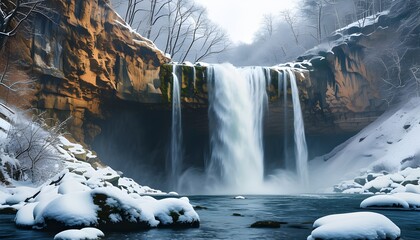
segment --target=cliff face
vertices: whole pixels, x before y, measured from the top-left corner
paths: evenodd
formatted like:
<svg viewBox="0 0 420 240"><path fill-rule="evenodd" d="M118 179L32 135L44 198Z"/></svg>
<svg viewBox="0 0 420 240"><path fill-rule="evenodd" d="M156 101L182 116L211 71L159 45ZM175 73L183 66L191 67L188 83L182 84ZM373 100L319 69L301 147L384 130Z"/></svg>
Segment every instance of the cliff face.
<svg viewBox="0 0 420 240"><path fill-rule="evenodd" d="M357 132L373 121L390 105L403 101L416 94L414 90L416 83L411 69L418 63L418 57L420 53L420 21L420 2L413 0L395 2L389 12L385 12L364 20L363 27L359 21L335 32L330 38L328 43L309 51L297 61L311 63L310 74L312 85L308 90L309 100L306 104L312 115L312 123L308 122L307 127L316 126L320 120L330 122L330 125L341 131Z"/></svg>
<svg viewBox="0 0 420 240"><path fill-rule="evenodd" d="M69 130L79 141L90 140L101 130L92 122L96 119L104 118L107 114L107 109L104 104L113 100L133 101L143 103L159 103L161 99L161 93L159 87L159 73L161 65L169 61L160 50L156 48L152 42L133 32L111 8L107 0L94 0L90 1L80 0L71 1L63 0L48 0L45 6L52 9L50 19L42 16L34 16L33 33L29 37L22 34L11 43L9 47L18 49L13 57L25 62L27 74L38 76L37 89L33 103L38 109L47 111L50 117L63 120L72 115L69 124Z"/></svg>

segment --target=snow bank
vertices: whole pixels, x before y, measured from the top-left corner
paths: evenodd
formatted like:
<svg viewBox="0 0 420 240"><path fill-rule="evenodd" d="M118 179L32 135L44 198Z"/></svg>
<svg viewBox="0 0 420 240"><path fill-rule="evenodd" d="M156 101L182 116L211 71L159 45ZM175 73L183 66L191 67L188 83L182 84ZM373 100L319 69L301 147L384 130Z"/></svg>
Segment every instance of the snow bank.
<svg viewBox="0 0 420 240"><path fill-rule="evenodd" d="M351 239L398 239L401 233L400 229L390 220L381 214L368 212L358 212L356 213L351 213L330 215L320 218L314 222L313 227L314 229L311 234L307 239L310 240L321 239L325 240L340 239L344 240Z"/></svg>
<svg viewBox="0 0 420 240"><path fill-rule="evenodd" d="M99 239L105 236L103 232L98 229L94 228L84 228L79 230L75 229L66 230L59 233L55 235L54 240L90 240Z"/></svg>
<svg viewBox="0 0 420 240"><path fill-rule="evenodd" d="M311 182L318 185L314 187L321 187L335 184L343 180L354 179L354 182L359 184L363 192L377 193L376 192L388 193L394 189L399 188L399 190L408 184L418 185L418 181L420 177L420 145L415 143L420 142L420 98L414 98L398 108L385 114L346 142L338 147L328 154L317 158L309 162L311 177ZM339 192L356 187L344 187L336 186ZM383 176L364 187L364 185L378 177L374 175L376 174ZM327 176L323 178L319 176Z"/></svg>

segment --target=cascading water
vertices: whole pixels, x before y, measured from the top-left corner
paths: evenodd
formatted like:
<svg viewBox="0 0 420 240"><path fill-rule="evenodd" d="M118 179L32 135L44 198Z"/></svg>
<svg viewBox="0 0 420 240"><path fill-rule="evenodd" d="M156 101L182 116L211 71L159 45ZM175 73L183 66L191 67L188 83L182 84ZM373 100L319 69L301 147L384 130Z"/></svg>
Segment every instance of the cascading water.
<svg viewBox="0 0 420 240"><path fill-rule="evenodd" d="M283 110L284 108L283 115L283 121L284 127L283 125L284 132L283 141L284 152L284 156L286 160L286 169L290 169L292 164L290 163L288 151L288 145L289 147L288 140L288 108L287 89L287 85L288 87L287 81L287 77L286 72L283 71L281 75L282 75L281 79L278 75L279 80L282 79L283 82ZM279 94L281 93L280 89L278 90ZM279 89L281 87L280 83L279 85Z"/></svg>
<svg viewBox="0 0 420 240"><path fill-rule="evenodd" d="M283 91L285 131L288 123L288 94L289 80L292 96L294 123L294 141L288 139L286 133L284 138L285 146L285 157L290 159L291 164L286 165L286 170L278 169L269 175L264 175L263 123L268 107L267 88L271 82L270 68L257 67L237 68L230 64L220 64L207 66L207 79L209 106L208 114L209 118L210 154L205 163L204 172L192 167L183 172L180 176L180 187L188 192L195 193L199 192L204 193L230 194L241 193L285 193L295 191L306 185L308 181L307 159L308 155L302 114L295 74L290 68L281 68L278 81L279 92ZM173 119L178 121L179 123L173 123L172 134L172 174L175 179L180 173L181 158L178 146L173 145L181 142L181 133L175 131L180 128L180 111L178 116L175 107L180 105L175 98L176 90L174 85ZM295 153L293 158L289 157L287 153L288 142L294 142ZM178 79L174 73L174 82Z"/></svg>
<svg viewBox="0 0 420 240"><path fill-rule="evenodd" d="M308 153L305 135L304 123L302 113L299 96L299 91L297 86L295 73L290 69L286 69L287 75L289 76L292 95L293 108L294 114L294 130L295 152L295 156L296 170L298 177L302 185L307 185L308 181Z"/></svg>
<svg viewBox="0 0 420 240"><path fill-rule="evenodd" d="M263 143L262 144L263 121L264 111L268 104L266 91L267 83L266 69L260 67L246 68L236 68L229 64L209 66L208 70L209 92L209 111L211 156L207 168L208 181L215 183L219 186L223 186L222 190L216 188L216 191L226 191L230 193L239 192L247 193L254 192L261 186L264 180Z"/></svg>
<svg viewBox="0 0 420 240"><path fill-rule="evenodd" d="M181 172L182 164L182 130L181 109L180 88L180 84L176 72L177 68L176 64L173 65L172 80L173 78L172 87L172 115L171 138L171 157L170 155L171 160L170 164L171 174L171 182L174 189L178 189L178 178Z"/></svg>

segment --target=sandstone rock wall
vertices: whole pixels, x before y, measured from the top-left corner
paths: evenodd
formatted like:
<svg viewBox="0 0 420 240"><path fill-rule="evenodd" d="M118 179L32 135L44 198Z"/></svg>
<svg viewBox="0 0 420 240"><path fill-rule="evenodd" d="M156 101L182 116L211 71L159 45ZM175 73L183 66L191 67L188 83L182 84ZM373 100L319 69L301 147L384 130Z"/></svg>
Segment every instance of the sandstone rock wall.
<svg viewBox="0 0 420 240"><path fill-rule="evenodd" d="M9 44L9 48L18 48L13 57L26 65L25 71L32 76L37 75L37 89L33 105L41 110L46 110L51 117L63 120L71 116L69 124L69 130L78 141L91 140L100 130L94 123L94 119L99 119L106 116L105 102L115 100L134 101L142 103L161 103L161 93L159 87L159 73L161 64L165 63L170 60L148 40L133 32L112 9L108 0L47 0L44 5L52 10L48 18L38 15L34 16L33 33L27 34L23 32Z"/></svg>

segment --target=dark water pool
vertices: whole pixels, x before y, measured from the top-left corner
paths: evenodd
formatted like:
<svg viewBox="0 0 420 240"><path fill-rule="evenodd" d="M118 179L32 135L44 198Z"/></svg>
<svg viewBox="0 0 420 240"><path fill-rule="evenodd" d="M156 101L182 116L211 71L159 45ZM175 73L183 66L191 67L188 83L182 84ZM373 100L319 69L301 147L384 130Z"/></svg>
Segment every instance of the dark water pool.
<svg viewBox="0 0 420 240"><path fill-rule="evenodd" d="M174 230L166 229L155 229L147 231L128 233L106 233L105 239L209 239L305 239L310 234L313 221L320 217L330 214L363 211L358 208L361 201L367 197L358 195L301 195L297 196L249 196L244 200L236 200L229 196L189 196L191 203L208 209L197 210L201 220L201 227L197 229ZM420 240L420 211L374 211L385 215L400 227L402 231L402 240ZM17 230L13 223L14 215L0 215L0 239L52 239L54 235L42 232L26 230ZM287 223L276 229L262 229L248 228L253 223L262 220L273 220ZM242 215L233 217L234 213Z"/></svg>

